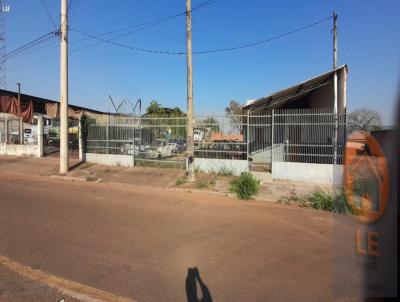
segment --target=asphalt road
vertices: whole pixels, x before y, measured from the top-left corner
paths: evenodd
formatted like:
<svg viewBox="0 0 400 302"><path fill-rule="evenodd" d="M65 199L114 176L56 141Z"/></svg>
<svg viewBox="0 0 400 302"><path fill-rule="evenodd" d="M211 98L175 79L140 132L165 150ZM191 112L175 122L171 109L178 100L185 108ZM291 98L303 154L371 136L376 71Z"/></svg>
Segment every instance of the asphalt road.
<svg viewBox="0 0 400 302"><path fill-rule="evenodd" d="M149 187L136 187L105 183L68 182L44 177L10 176L3 174L0 183L0 256L11 260L24 268L29 268L117 296L139 301L198 301L192 297L196 287L199 299L203 295L210 296L213 301L328 301L333 299L331 214L324 212L251 202L243 202L222 196L165 190ZM26 297L34 297L33 301L53 301L65 295L65 301L80 301L52 287L51 278L41 277L30 279L29 274L17 272L0 262L0 301L29 301ZM78 293L81 289L75 286Z"/></svg>

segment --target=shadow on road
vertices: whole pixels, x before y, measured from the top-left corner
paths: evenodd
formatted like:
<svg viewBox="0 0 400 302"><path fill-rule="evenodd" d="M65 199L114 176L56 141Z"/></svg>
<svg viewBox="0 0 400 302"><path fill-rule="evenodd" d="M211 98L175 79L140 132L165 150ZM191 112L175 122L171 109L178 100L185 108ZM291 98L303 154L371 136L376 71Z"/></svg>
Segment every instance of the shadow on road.
<svg viewBox="0 0 400 302"><path fill-rule="evenodd" d="M197 267L193 268L189 268L188 270L188 274L186 278L186 289L187 301L190 302L212 302L212 298L210 293L207 287L204 283L200 277L200 275ZM197 292L197 282L199 283L201 291L202 297L201 299L198 299Z"/></svg>

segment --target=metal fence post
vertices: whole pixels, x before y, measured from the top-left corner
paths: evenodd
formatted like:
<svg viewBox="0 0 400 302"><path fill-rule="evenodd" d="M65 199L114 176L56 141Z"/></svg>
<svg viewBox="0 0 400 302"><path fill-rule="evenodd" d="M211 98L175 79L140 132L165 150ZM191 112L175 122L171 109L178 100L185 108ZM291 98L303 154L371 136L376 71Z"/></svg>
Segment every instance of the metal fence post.
<svg viewBox="0 0 400 302"><path fill-rule="evenodd" d="M273 157L274 143L274 109L272 109L271 114L271 170L272 168Z"/></svg>
<svg viewBox="0 0 400 302"><path fill-rule="evenodd" d="M4 125L6 126L4 126L5 142L4 140L5 144L8 144L9 140L8 135L8 118L6 115Z"/></svg>
<svg viewBox="0 0 400 302"><path fill-rule="evenodd" d="M107 117L106 133L107 148L106 153L109 154L109 132L110 116L108 112Z"/></svg>
<svg viewBox="0 0 400 302"><path fill-rule="evenodd" d="M135 166L135 125L136 119L137 118L133 117L133 156L132 154L133 158L133 166ZM140 146L139 144L139 148L140 150Z"/></svg>
<svg viewBox="0 0 400 302"><path fill-rule="evenodd" d="M249 138L250 134L250 110L248 110L247 113L247 129L246 134L247 146L247 160L249 163L249 155L250 151L249 153L250 147L250 136Z"/></svg>
<svg viewBox="0 0 400 302"><path fill-rule="evenodd" d="M37 134L38 138L37 142L38 146L38 152L37 156L39 157L43 157L44 151L44 126L43 115L38 115L37 130L38 128Z"/></svg>

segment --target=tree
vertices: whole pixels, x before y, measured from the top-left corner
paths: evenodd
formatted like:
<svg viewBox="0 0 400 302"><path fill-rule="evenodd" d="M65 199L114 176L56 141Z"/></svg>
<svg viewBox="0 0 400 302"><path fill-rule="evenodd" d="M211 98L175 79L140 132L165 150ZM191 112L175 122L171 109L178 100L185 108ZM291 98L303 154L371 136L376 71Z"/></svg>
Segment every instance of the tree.
<svg viewBox="0 0 400 302"><path fill-rule="evenodd" d="M220 130L220 125L218 120L212 117L208 117L196 123L196 126L200 128L209 128L214 132L219 132Z"/></svg>
<svg viewBox="0 0 400 302"><path fill-rule="evenodd" d="M164 114L165 112L164 108L162 108L160 104L155 100L154 100L152 101L151 101L149 106L146 108L146 112L149 114L153 115Z"/></svg>
<svg viewBox="0 0 400 302"><path fill-rule="evenodd" d="M229 106L225 108L225 113L229 119L232 127L234 129L241 133L242 129L243 119L242 115L243 113L242 107L241 107L240 103L234 100L231 100Z"/></svg>
<svg viewBox="0 0 400 302"><path fill-rule="evenodd" d="M348 128L350 133L357 131L363 131L368 132L381 129L382 128L382 124L380 115L377 111L365 108L361 108L353 111L348 115L347 120Z"/></svg>

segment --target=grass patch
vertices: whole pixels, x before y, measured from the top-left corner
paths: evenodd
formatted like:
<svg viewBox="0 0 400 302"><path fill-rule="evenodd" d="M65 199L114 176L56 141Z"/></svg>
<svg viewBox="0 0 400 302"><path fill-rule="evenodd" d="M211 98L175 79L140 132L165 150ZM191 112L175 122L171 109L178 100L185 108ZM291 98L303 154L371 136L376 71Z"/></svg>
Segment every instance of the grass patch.
<svg viewBox="0 0 400 302"><path fill-rule="evenodd" d="M344 193L342 193L335 195L329 191L321 188L317 188L309 194L304 201L303 205L309 207L320 210L328 211L336 213L349 215L356 214L356 210L353 207Z"/></svg>
<svg viewBox="0 0 400 302"><path fill-rule="evenodd" d="M248 200L253 198L258 192L260 188L260 181L254 177L251 173L247 172L241 174L241 176L233 180L230 184L230 192L235 193L237 197L244 200Z"/></svg>
<svg viewBox="0 0 400 302"><path fill-rule="evenodd" d="M86 181L89 182L95 182L99 181L99 178L98 178L94 176L88 176L87 178L86 176Z"/></svg>
<svg viewBox="0 0 400 302"><path fill-rule="evenodd" d="M209 184L207 180L200 180L196 182L196 188L201 189L206 188L210 185Z"/></svg>
<svg viewBox="0 0 400 302"><path fill-rule="evenodd" d="M178 186L182 185L186 183L186 180L182 178L177 178L175 182L175 185Z"/></svg>

